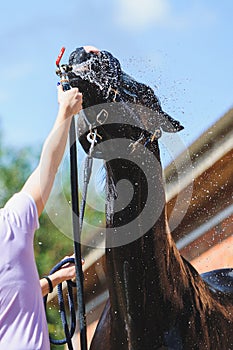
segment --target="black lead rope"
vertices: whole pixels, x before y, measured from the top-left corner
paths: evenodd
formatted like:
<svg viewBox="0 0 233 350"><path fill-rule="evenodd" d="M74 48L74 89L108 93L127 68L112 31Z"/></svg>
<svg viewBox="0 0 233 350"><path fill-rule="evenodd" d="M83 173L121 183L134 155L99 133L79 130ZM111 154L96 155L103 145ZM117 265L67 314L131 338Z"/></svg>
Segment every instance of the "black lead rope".
<svg viewBox="0 0 233 350"><path fill-rule="evenodd" d="M83 183L84 183L82 195L82 199L80 211L80 229L82 230L83 223L85 211L86 204L87 192L89 182L91 174L93 162L93 158L89 155L87 155L85 161L84 174L84 178Z"/></svg>

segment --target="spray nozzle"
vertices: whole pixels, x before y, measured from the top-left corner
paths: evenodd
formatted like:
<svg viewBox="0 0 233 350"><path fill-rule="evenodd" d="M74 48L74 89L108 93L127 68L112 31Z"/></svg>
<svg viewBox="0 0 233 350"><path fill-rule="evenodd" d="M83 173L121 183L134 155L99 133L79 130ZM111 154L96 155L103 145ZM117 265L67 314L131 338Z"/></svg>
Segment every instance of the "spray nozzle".
<svg viewBox="0 0 233 350"><path fill-rule="evenodd" d="M57 68L56 73L57 75L61 76L61 74L65 74L71 71L72 70L72 66L68 65L69 64L64 64L60 65L60 62L62 58L65 51L65 47L62 47L58 56L56 60L56 64Z"/></svg>

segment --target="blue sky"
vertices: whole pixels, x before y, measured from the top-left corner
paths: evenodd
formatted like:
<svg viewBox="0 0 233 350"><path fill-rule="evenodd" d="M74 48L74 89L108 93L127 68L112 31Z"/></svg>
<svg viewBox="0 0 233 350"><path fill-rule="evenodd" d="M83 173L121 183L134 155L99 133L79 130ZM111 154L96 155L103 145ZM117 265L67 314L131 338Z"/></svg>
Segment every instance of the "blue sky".
<svg viewBox="0 0 233 350"><path fill-rule="evenodd" d="M187 1L157 0L99 0L39 1L35 2L26 0L16 1L2 1L0 6L1 20L0 27L1 49L0 60L1 74L0 97L0 118L5 143L18 146L37 145L42 143L49 131L57 112L55 61L62 45L67 47L63 62L67 62L69 53L77 47L89 44L111 52L119 59L124 70L139 80L152 86L160 99L164 109L185 126L185 130L180 133L183 142L188 145L233 106L233 45L232 41L233 27L233 0L191 0Z"/></svg>

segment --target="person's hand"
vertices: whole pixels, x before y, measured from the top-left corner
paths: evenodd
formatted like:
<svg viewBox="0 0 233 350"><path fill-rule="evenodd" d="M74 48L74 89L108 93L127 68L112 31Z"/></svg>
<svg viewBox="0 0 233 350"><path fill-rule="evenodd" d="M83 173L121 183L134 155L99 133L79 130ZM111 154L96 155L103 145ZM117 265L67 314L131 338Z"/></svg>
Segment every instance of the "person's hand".
<svg viewBox="0 0 233 350"><path fill-rule="evenodd" d="M68 264L63 265L61 269L56 272L55 273L57 278L59 278L60 282L60 283L65 281L67 280L71 280L75 278L76 276L75 265L71 263L66 263ZM67 259L68 258L74 258L74 255L70 255L72 256L67 256L62 259L63 260ZM82 258L82 264L84 264L84 260Z"/></svg>
<svg viewBox="0 0 233 350"><path fill-rule="evenodd" d="M89 45L83 47L86 52L90 53L91 52L97 54L101 53L99 52L101 51L97 48L93 46L87 46Z"/></svg>
<svg viewBox="0 0 233 350"><path fill-rule="evenodd" d="M50 280L52 285L52 289L56 287L59 284L65 281L70 280L74 280L76 276L75 264L71 263L66 263L66 264L62 266L59 270L48 276L43 277L45 278L40 279L40 283L42 292L43 297L44 296L51 292L51 288L49 283L48 282L48 277ZM61 261L62 261L68 258L74 258L74 255L70 255L72 256L67 256L62 259ZM82 259L82 264L84 264L84 259Z"/></svg>
<svg viewBox="0 0 233 350"><path fill-rule="evenodd" d="M70 117L78 113L79 113L82 108L82 93L79 92L78 88L71 88L70 90L64 91L63 90L62 85L58 85L58 102L60 106L60 110L64 112L66 117Z"/></svg>

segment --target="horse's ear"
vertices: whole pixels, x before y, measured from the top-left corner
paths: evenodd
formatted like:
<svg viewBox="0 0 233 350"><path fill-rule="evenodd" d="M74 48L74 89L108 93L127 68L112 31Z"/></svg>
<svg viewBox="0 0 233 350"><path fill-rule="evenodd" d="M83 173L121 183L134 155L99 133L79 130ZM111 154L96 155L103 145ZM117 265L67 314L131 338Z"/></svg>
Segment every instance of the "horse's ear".
<svg viewBox="0 0 233 350"><path fill-rule="evenodd" d="M126 73L122 72L121 79L121 93L124 100L129 101L133 101L141 105L145 106L149 108L156 113L156 121L154 120L156 126L160 127L166 132L172 132L172 133L180 131L184 128L178 121L174 119L162 110L161 104L158 98L155 94L153 89L149 86L138 82L133 78ZM150 122L153 124L153 121Z"/></svg>
<svg viewBox="0 0 233 350"><path fill-rule="evenodd" d="M174 119L166 113L164 111L161 116L161 127L165 132L169 132L174 133L183 130L184 128L180 123L180 122Z"/></svg>
<svg viewBox="0 0 233 350"><path fill-rule="evenodd" d="M165 132L169 132L174 133L183 130L184 128L180 123L180 122L176 120L169 115L165 112L163 110L161 106L161 104L158 98L155 94L153 90L153 89L148 86L146 88L146 92L143 98L143 101L147 107L151 108L152 110L156 112L158 120L159 121L157 121L159 125Z"/></svg>

